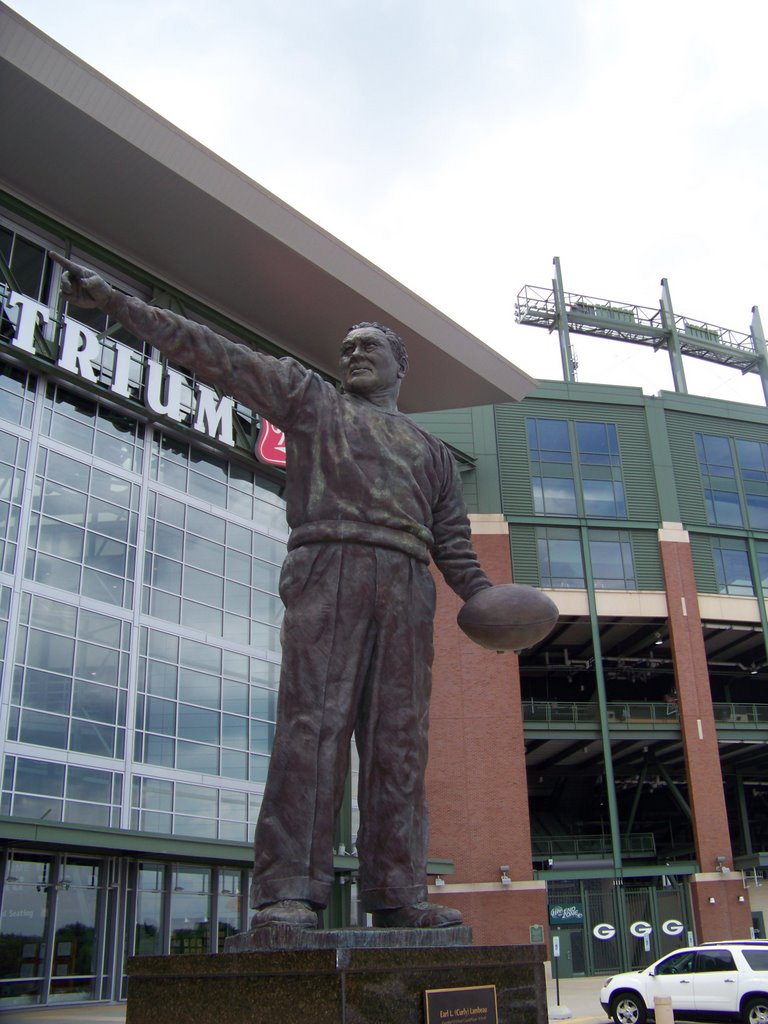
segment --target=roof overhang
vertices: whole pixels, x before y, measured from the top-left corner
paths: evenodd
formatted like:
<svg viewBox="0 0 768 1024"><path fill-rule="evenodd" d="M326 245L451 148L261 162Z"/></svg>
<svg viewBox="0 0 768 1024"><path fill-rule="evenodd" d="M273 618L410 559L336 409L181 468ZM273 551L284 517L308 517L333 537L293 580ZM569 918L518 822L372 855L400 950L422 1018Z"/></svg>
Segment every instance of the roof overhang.
<svg viewBox="0 0 768 1024"><path fill-rule="evenodd" d="M9 192L132 263L259 334L332 376L336 373L339 342L350 324L363 320L384 321L401 334L409 350L410 369L401 391L400 406L410 412L462 407L521 399L536 383L517 367L382 271L145 106L0 3L0 137L4 140L0 184Z"/></svg>

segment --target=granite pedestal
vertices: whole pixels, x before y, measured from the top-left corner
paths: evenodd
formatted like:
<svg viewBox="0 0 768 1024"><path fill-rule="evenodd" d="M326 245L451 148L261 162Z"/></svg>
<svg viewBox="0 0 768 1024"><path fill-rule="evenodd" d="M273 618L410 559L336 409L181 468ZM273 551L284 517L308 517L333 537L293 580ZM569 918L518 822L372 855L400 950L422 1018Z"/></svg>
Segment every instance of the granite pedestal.
<svg viewBox="0 0 768 1024"><path fill-rule="evenodd" d="M445 944L449 932L472 932L466 928L432 930L346 929L335 932L302 933L292 929L292 940L305 948L271 948L221 954L130 958L127 965L128 995L126 1024L424 1024L424 992L429 989L477 987L491 985L496 986L499 1024L546 1024L545 945L477 947ZM255 942L275 942L279 937L261 935ZM325 937L334 937L324 949Z"/></svg>

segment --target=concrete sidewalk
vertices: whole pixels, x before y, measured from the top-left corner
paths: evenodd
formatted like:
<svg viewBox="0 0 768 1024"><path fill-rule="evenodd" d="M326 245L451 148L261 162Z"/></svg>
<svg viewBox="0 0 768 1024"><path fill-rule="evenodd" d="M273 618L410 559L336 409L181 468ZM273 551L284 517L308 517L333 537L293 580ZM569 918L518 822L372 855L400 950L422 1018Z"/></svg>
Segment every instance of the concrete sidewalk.
<svg viewBox="0 0 768 1024"><path fill-rule="evenodd" d="M67 1005L21 1008L0 1011L0 1024L124 1024L126 1017L126 1003L112 1004L98 1003L90 1004Z"/></svg>

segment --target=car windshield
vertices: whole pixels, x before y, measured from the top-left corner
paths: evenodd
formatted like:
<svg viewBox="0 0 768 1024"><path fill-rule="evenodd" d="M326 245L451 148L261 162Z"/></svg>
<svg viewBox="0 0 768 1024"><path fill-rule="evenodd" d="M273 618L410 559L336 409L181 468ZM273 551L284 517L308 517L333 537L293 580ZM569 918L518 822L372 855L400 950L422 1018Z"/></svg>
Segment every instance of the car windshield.
<svg viewBox="0 0 768 1024"><path fill-rule="evenodd" d="M743 956L751 968L756 971L768 971L768 949L742 949Z"/></svg>

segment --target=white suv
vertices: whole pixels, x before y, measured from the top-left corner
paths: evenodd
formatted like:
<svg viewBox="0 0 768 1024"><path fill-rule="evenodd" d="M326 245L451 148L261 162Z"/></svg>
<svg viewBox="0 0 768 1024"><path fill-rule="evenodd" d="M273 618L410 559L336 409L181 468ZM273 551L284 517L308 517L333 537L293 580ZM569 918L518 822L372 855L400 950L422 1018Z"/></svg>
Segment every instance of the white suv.
<svg viewBox="0 0 768 1024"><path fill-rule="evenodd" d="M746 1024L768 1024L768 942L751 941L728 941L681 949L658 960L648 968L616 975L606 980L600 992L601 1006L617 1024L645 1024L646 1019L654 1017L654 999L658 996L670 996L675 1019L699 1021L739 1020Z"/></svg>

